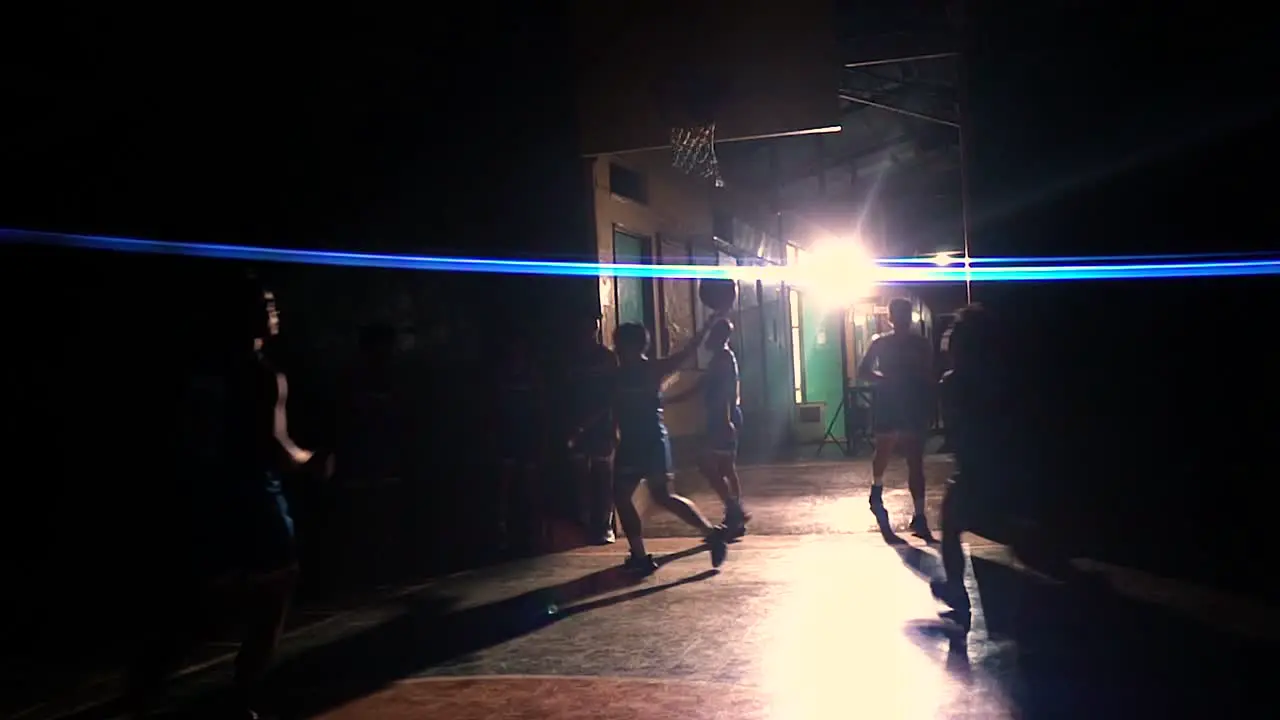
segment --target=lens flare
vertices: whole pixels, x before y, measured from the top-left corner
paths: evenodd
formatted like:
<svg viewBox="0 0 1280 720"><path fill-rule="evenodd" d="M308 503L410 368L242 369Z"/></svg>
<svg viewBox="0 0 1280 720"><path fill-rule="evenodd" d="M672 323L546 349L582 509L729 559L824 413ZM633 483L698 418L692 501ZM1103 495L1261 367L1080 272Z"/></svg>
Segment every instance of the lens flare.
<svg viewBox="0 0 1280 720"><path fill-rule="evenodd" d="M831 241L818 246L801 256L801 260L796 267L788 268L787 280L802 290L820 306L826 308L835 308L847 305L870 294L878 283L885 282L883 275L891 270L878 265L875 259L868 255L859 243Z"/></svg>
<svg viewBox="0 0 1280 720"><path fill-rule="evenodd" d="M935 258L895 258L871 260L850 249L813 253L811 259L797 267L622 264L423 256L287 249L217 244L174 242L0 229L0 242L8 244L32 244L150 254L165 254L250 261L446 272L463 272L590 277L601 276L690 279L713 278L780 281L835 290L840 297L855 295L873 285L889 283L1031 282L1232 277L1280 275L1280 259L1252 259L1188 260L1186 256L1103 258L971 258L967 268L963 263L939 266Z"/></svg>

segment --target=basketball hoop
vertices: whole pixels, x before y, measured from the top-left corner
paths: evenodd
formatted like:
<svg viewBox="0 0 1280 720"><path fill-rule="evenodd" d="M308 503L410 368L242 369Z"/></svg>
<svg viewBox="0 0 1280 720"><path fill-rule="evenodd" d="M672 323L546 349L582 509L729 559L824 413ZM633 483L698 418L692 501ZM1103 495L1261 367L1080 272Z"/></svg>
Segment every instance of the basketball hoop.
<svg viewBox="0 0 1280 720"><path fill-rule="evenodd" d="M671 132L671 139L673 166L684 173L712 179L716 187L724 187L715 151L715 123L707 123L683 127L674 127Z"/></svg>
<svg viewBox="0 0 1280 720"><path fill-rule="evenodd" d="M689 61L677 64L678 71L666 81L662 92L664 116L671 126L672 163L675 168L689 175L711 179L716 187L724 187L715 150L716 115L722 108L722 101L726 94L727 82L711 70L706 63Z"/></svg>

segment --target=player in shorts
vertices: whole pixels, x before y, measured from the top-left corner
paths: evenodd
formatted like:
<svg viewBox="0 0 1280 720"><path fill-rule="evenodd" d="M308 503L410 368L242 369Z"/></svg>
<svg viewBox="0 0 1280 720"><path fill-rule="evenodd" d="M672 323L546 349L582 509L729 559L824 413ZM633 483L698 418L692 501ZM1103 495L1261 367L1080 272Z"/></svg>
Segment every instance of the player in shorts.
<svg viewBox="0 0 1280 720"><path fill-rule="evenodd" d="M672 491L673 476L669 435L665 425L662 392L663 382L695 354L700 336L683 349L666 358L650 359L645 355L650 339L648 331L641 325L629 323L620 326L615 333L615 348L619 358L619 367L614 381L613 410L619 434L619 442L615 460L615 507L630 548L630 556L623 567L640 575L648 575L656 571L657 565L644 546L642 520L631 498L641 481L645 479L654 502L681 519L700 533L709 545L713 567L721 566L727 555L727 532L724 527L711 524L692 502Z"/></svg>
<svg viewBox="0 0 1280 720"><path fill-rule="evenodd" d="M875 450L872 464L873 480L870 497L870 510L880 518L884 516L883 494L883 476L895 450L902 450L908 465L908 483L914 511L910 526L914 533L925 538L931 537L925 513L925 478L923 468L923 450L933 412L934 393L932 351L930 341L912 330L912 303L903 297L890 302L889 311L893 331L873 340L858 368L858 376L874 383L873 419L875 438Z"/></svg>
<svg viewBox="0 0 1280 720"><path fill-rule="evenodd" d="M729 345L734 325L727 319L721 319L710 325L704 345L712 354L707 371L694 387L671 398L673 403L700 393L704 399L707 428L705 439L706 448L700 463L700 469L712 488L723 501L725 509L725 523L731 539L741 538L746 532L746 523L752 518L742 505L741 487L736 467L738 444L743 422L740 400L740 377L736 357Z"/></svg>
<svg viewBox="0 0 1280 720"><path fill-rule="evenodd" d="M200 630L229 595L243 611L243 637L235 662L236 716L253 719L262 681L273 659L298 575L294 525L279 473L299 470L325 477L333 475L333 456L300 448L290 437L287 421L287 378L269 360L270 341L280 332L274 295L250 278L235 285L219 313L218 326L205 329L205 346L193 353L195 364L182 370L186 379L177 415L173 420L178 440L174 448L175 472L190 480L194 520L184 528L195 554L188 578L161 594L151 636L145 639L128 681L128 698L134 717L145 717L168 672L198 640ZM167 578L175 575L172 568L160 568Z"/></svg>

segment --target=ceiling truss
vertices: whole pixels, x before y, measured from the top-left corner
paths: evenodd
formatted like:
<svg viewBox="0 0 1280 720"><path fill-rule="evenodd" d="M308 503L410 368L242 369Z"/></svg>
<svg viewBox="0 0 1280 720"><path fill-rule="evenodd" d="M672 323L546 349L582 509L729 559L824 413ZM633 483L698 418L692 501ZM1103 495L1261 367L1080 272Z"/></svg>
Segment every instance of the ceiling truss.
<svg viewBox="0 0 1280 720"><path fill-rule="evenodd" d="M759 197L772 197L771 210L779 215L796 215L799 225L812 225L814 217L865 216L868 205L883 216L881 223L913 235L894 244L901 253L929 252L961 242L960 129L959 55L954 9L946 0L917 0L913 2L860 3L842 12L846 41L842 43L845 62L839 94L842 132L834 135L814 135L781 142L748 144L726 149L723 160L736 185L743 186Z"/></svg>

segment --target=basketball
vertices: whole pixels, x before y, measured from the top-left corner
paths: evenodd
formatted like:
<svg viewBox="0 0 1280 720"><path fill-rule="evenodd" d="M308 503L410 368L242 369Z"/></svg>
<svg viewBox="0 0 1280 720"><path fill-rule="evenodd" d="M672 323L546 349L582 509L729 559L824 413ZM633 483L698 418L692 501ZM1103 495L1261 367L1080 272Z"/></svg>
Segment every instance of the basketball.
<svg viewBox="0 0 1280 720"><path fill-rule="evenodd" d="M702 303L718 313L723 313L732 309L737 299L737 284L734 280L722 279L704 279L699 282L698 294Z"/></svg>

